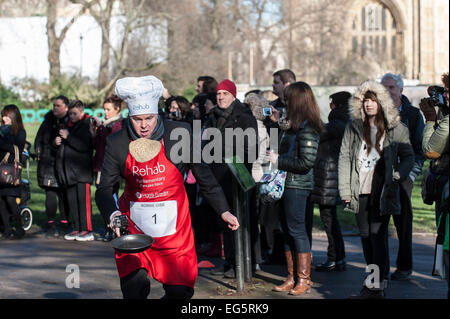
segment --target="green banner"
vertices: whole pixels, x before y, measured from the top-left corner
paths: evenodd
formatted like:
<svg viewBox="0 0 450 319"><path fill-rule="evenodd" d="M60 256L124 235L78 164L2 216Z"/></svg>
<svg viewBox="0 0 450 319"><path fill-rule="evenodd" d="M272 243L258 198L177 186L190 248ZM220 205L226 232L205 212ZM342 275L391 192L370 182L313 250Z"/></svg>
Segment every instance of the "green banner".
<svg viewBox="0 0 450 319"><path fill-rule="evenodd" d="M23 124L24 123L41 123L44 121L45 115L51 110L47 109L34 110L32 109L22 109L24 110L20 110L22 117ZM99 119L104 120L104 110L102 109L94 109L96 110L89 109L85 109L85 113L89 115L94 117L98 117ZM128 109L126 109L121 112L121 113L124 118L128 116Z"/></svg>

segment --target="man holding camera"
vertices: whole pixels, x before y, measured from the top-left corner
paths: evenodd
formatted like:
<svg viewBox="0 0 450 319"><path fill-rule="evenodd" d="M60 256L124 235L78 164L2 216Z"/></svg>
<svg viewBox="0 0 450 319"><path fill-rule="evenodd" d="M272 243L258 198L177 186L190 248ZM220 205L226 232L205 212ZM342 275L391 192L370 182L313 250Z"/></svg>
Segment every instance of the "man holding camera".
<svg viewBox="0 0 450 319"><path fill-rule="evenodd" d="M449 247L448 240L449 228L448 217L449 157L449 74L445 73L441 78L445 88L433 86L428 88L429 98L422 99L419 106L424 114L426 122L423 139L423 150L426 158L431 159L430 172L434 174L439 181L439 185L446 185L443 187L437 187L438 191L434 195L436 218L438 237L438 241L443 241L444 259L444 264L448 273L449 265ZM436 115L435 105L440 109ZM449 276L447 272L447 281L449 280Z"/></svg>
<svg viewBox="0 0 450 319"><path fill-rule="evenodd" d="M395 272L391 275L391 280L408 280L412 272L412 224L413 216L411 198L415 178L422 173L422 167L425 160L422 149L422 141L424 125L423 119L418 108L411 105L407 97L402 94L404 86L402 76L390 73L386 73L382 78L381 82L389 92L395 105L399 110L401 121L408 127L410 140L415 155L414 166L407 179L401 183L400 192L401 215L393 215L394 222L399 240L399 247L396 264L397 268Z"/></svg>
<svg viewBox="0 0 450 319"><path fill-rule="evenodd" d="M286 69L282 69L274 72L273 77L273 85L272 83L273 92L278 98L270 103L274 114L274 109L279 112L280 116L285 112L284 93L284 89L292 83L296 82L296 77L293 71ZM268 130L274 127L278 127L278 118L272 114L267 114L267 119L263 122L267 129Z"/></svg>

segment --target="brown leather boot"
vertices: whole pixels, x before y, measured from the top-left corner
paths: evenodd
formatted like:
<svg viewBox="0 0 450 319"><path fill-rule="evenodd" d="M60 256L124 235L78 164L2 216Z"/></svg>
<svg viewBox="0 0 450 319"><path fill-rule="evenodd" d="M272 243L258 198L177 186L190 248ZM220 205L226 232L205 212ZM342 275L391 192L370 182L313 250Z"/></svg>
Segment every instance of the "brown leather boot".
<svg viewBox="0 0 450 319"><path fill-rule="evenodd" d="M298 278L297 283L293 289L290 289L289 294L292 295L298 295L306 293L310 293L311 288L313 284L310 278L311 266L311 252L307 253L299 253L296 255L297 261L297 274Z"/></svg>
<svg viewBox="0 0 450 319"><path fill-rule="evenodd" d="M285 292L290 290L294 287L295 283L294 278L294 268L293 253L290 251L285 251L286 261L287 263L288 275L285 281L281 285L273 287L273 291L281 292Z"/></svg>

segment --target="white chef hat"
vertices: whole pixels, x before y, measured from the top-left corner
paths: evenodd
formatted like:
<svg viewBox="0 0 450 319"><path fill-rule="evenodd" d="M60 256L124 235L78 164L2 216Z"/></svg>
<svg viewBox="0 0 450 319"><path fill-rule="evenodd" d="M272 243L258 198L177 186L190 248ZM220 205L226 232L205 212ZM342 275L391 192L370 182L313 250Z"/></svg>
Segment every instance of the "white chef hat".
<svg viewBox="0 0 450 319"><path fill-rule="evenodd" d="M154 76L146 76L142 77L128 77L120 79L116 82L115 89L115 94L127 103L129 111L129 116L147 114L158 114L158 103L164 89L162 82Z"/></svg>

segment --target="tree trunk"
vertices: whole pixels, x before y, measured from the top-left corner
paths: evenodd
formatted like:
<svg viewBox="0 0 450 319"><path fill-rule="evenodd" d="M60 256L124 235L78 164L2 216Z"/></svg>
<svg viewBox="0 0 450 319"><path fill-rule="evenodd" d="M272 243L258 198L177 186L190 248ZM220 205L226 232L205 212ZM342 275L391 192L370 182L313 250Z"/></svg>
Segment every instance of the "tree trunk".
<svg viewBox="0 0 450 319"><path fill-rule="evenodd" d="M59 39L56 34L55 28L57 20L57 0L47 0L47 22L46 26L47 30L48 48L48 60L50 65L49 78L51 83L57 78L61 76L60 55L60 48L61 44Z"/></svg>
<svg viewBox="0 0 450 319"><path fill-rule="evenodd" d="M110 28L111 18L113 6L115 1L113 0L109 0L107 3L107 7L102 17L105 20L101 21L97 21L100 23L104 23L104 27L102 33L102 37L101 56L97 87L100 89L104 88L108 85L109 79L110 46L108 41L110 34Z"/></svg>

